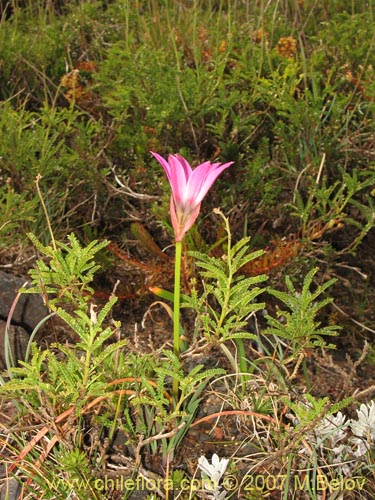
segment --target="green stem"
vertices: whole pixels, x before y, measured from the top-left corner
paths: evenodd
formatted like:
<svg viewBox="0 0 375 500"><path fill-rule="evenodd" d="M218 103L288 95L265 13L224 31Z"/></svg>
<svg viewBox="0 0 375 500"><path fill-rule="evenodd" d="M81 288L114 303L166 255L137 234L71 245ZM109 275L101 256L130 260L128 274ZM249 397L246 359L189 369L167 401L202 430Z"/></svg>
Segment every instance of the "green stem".
<svg viewBox="0 0 375 500"><path fill-rule="evenodd" d="M182 242L177 240L175 247L175 268L174 291L174 302L173 323L174 353L177 358L179 358L180 348L180 290L181 268L182 246ZM178 380L174 378L173 381L173 395L176 403L178 400L178 393L179 385Z"/></svg>
<svg viewBox="0 0 375 500"><path fill-rule="evenodd" d="M217 332L219 333L222 326L227 316L229 308L228 308L231 295L231 289L233 282L234 277L233 260L231 234L229 224L227 219L226 223L228 239L227 246L228 244L227 253L228 277L227 287L225 291L224 302L222 307L221 314L220 318L217 324ZM245 379L243 374L248 372L248 365L246 359L246 354L244 344L242 338L236 338L235 342L237 349L237 354L239 362L239 369L242 375L241 376L242 381L246 380Z"/></svg>
<svg viewBox="0 0 375 500"><path fill-rule="evenodd" d="M247 373L248 371L248 367L246 359L246 353L244 343L242 338L238 338L234 340L237 348L237 352L239 363L239 368L242 374Z"/></svg>

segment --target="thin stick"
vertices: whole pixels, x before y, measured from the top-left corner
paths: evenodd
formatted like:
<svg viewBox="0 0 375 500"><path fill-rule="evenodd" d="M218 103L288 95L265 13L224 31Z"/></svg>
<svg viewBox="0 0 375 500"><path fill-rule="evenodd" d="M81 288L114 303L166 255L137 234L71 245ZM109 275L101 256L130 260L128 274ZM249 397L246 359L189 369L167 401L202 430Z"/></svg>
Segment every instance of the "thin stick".
<svg viewBox="0 0 375 500"><path fill-rule="evenodd" d="M56 251L57 249L50 221L49 216L41 191L40 192L39 182L42 177L40 173L38 173L36 177L35 182L37 190L45 215L48 228L48 229L50 233L51 239L54 250Z"/></svg>

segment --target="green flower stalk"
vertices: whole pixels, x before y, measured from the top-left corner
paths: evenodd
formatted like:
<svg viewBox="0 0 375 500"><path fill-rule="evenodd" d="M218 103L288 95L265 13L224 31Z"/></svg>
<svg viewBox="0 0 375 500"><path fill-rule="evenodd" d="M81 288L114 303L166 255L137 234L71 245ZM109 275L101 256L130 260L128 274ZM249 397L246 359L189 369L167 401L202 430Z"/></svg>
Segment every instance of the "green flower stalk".
<svg viewBox="0 0 375 500"><path fill-rule="evenodd" d="M182 242L185 235L195 222L199 214L201 202L219 175L234 162L229 162L224 164L205 162L199 165L193 170L187 160L180 155L169 155L168 161L156 153L150 152L159 162L162 166L168 178L172 191L170 203L170 212L176 243L174 297L174 312L173 316L174 326L174 353L178 358L180 350L180 282L181 270ZM173 394L176 401L178 397L178 380L173 379Z"/></svg>

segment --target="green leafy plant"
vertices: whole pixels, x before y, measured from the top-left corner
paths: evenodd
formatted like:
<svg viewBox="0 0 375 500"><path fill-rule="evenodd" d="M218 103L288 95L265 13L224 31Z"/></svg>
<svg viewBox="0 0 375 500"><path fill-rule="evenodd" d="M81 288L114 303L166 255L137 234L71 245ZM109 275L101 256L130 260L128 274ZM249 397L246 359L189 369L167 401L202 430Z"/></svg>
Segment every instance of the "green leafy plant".
<svg viewBox="0 0 375 500"><path fill-rule="evenodd" d="M108 244L94 241L85 248L80 245L76 237L72 234L67 245L53 241L53 246L44 247L35 237L30 235L37 247L49 260L48 264L41 260L37 261L37 270L31 272L33 286L25 292L53 294L50 298L49 305L78 339L74 345L56 342L44 350L34 344L31 349L31 355L29 361L19 361L20 366L8 369L13 377L8 381L3 381L0 391L3 397L17 398L20 412L27 408L35 421L43 427L33 438L31 445L24 444L24 449L19 452L19 467L27 469L28 459L35 461L35 447L46 434L50 435L50 445L42 454L33 473L43 477L44 473L42 462L49 458L52 448L62 442L70 449L76 449L78 454L81 447L80 436L84 429L84 416L92 418L91 409L102 402L110 407L113 399L122 395L111 388L116 382L115 366L123 366L121 350L126 344L126 340L113 340L116 336L120 324L116 322L110 323L108 316L117 298L113 297L98 311L93 303L89 304L88 300L94 293L89 285L98 267L94 261L94 255ZM46 415L57 426L67 429L66 419L70 418L76 427L76 433L62 436L46 422ZM123 395L135 393L126 388ZM72 311L68 312L67 303ZM39 411L43 407L43 413Z"/></svg>
<svg viewBox="0 0 375 500"><path fill-rule="evenodd" d="M65 410L72 405L84 406L90 398L98 397L106 392L108 372L106 374L106 368L113 360L113 354L126 344L125 339L106 345L107 341L113 336L119 324L114 324L115 328L102 326L117 298L112 298L98 314L93 306L87 306L88 311L76 310L74 317L62 308L57 308L57 313L80 339L73 347L56 343L51 346L54 350L42 350L34 346L32 350L32 355L29 362L20 361L21 366L11 369L13 376L12 380L1 388L2 392L24 391L32 397L36 409L41 402L40 398L50 407Z"/></svg>
<svg viewBox="0 0 375 500"><path fill-rule="evenodd" d="M328 416L335 414L353 402L354 398L347 398L335 403L331 403L328 397L317 398L310 394L306 393L303 401L292 401L284 396L283 400L292 411L296 418L295 425L298 429L309 426L312 428L321 422L322 418Z"/></svg>
<svg viewBox="0 0 375 500"><path fill-rule="evenodd" d="M78 339L73 345L56 342L44 350L33 344L29 361L20 361L20 366L10 368L12 379L2 383L0 393L3 397L18 398L20 411L26 408L42 428L31 440L32 445L24 443L16 459L19 469L27 468L29 461L38 456L35 447L46 435L50 436L50 444L37 461L38 465L30 477L37 475L40 481L49 484L49 475L42 462L52 460L52 455L65 464L67 460L74 465L64 468L65 479L58 488L60 492L80 481L89 488L92 477L93 455L86 462L84 475L79 475L75 462L82 458L82 439L86 420L102 429L109 428L112 437L116 432L116 418L122 418L131 436L145 434L147 438L138 440L137 455L145 445L156 453L160 441L164 464L171 462L175 451L186 433L200 403L200 395L210 379L224 373L222 369L202 370L202 365L195 366L189 373L185 373L179 359L171 351L165 351L161 360L157 358L150 363L148 359L133 361L123 349L127 345L127 340L115 340L121 323L108 320L109 313L118 298L113 297L99 310L87 299L94 297L90 284L99 266L95 264L94 255L108 244L95 241L83 248L72 233L68 238L69 245L54 241L50 247L43 246L34 235L30 236L38 249L49 261L37 261L36 269L31 271L32 287L27 292L48 294L50 307ZM169 394L171 377L177 380L179 388L178 399L172 405L172 398ZM61 455L60 445L67 447L71 454ZM101 408L100 415L95 416L92 412L99 404ZM74 435L66 431L73 422L75 427ZM52 427L45 421L46 415L54 422ZM63 429L62 436L57 432L54 426ZM134 422L134 409L139 416Z"/></svg>
<svg viewBox="0 0 375 500"><path fill-rule="evenodd" d="M26 293L40 293L44 295L52 294L47 303L51 308L55 308L57 304L63 301L67 302L71 302L79 306L87 303L94 291L89 284L93 279L95 272L101 267L95 263L94 258L95 254L107 246L109 242L105 240L101 242L93 241L83 248L78 239L73 233L68 236L68 244L53 241L53 245L47 246L42 245L40 242L33 234L29 233L29 237L41 254L49 259L48 265L42 260L37 261L37 269L30 270L30 275L32 279L32 287L22 290ZM59 312L64 313L60 308Z"/></svg>
<svg viewBox="0 0 375 500"><path fill-rule="evenodd" d="M243 340L256 340L256 335L248 332L246 328L249 317L256 312L264 308L264 304L255 300L265 289L258 286L268 278L264 275L252 277L247 277L240 271L247 263L263 254L263 250L252 252L248 251L250 238L244 238L232 245L232 238L228 219L224 216L220 210L215 211L223 218L227 235L226 251L221 258L211 256L194 251L188 253L196 259L196 265L203 270L200 272L203 282L204 291L200 297L194 292L192 296L191 304L198 313L198 318L204 334L209 341L217 342L225 352L231 361L233 366L237 369L237 364L224 343L229 340L234 340L237 344L240 371L247 372L246 354Z"/></svg>
<svg viewBox="0 0 375 500"><path fill-rule="evenodd" d="M148 437L141 446L148 445L155 454L158 449L158 442L161 442L162 460L164 465L172 461L176 450L182 439L189 429L189 425L195 416L201 400L200 395L210 379L226 373L221 368L202 370L204 365L197 365L187 373L184 372L181 362L172 351L164 351L164 358L154 366L155 378L155 384L150 382L146 377L142 376L142 390L131 402L139 410L139 414L145 416L141 426L147 430ZM170 385L170 377L177 379L179 386L179 399L172 404L172 399L168 392Z"/></svg>
<svg viewBox="0 0 375 500"><path fill-rule="evenodd" d="M22 227L21 233L25 230L24 226L32 222L35 218L35 210L36 200L27 200L27 196L24 194L16 193L14 189L11 185L10 177L7 182L2 186L0 188L0 224L1 246L4 247L17 243L14 240L14 232Z"/></svg>
<svg viewBox="0 0 375 500"><path fill-rule="evenodd" d="M81 225L83 213L90 213L94 196L101 198L102 183L98 183L99 166L96 157L99 144L97 140L100 127L98 123L73 108L60 109L53 105L46 105L37 111L28 110L27 103L23 102L15 109L7 102L1 102L0 107L1 112L0 121L0 172L2 179L7 181L0 187L0 201L2 208L1 227L5 232L13 227L13 244L24 242L26 233L31 231L46 244L50 241L50 236L45 230L45 222L35 186L35 179L41 180L40 185L54 232L59 236ZM100 168L101 173L105 174L106 168ZM8 237L2 241L9 241Z"/></svg>
<svg viewBox="0 0 375 500"><path fill-rule="evenodd" d="M62 491L78 483L77 469L60 466L60 450L67 449L82 455L83 451L82 437L85 432L85 421L90 420L92 427L97 427L100 419L96 420L91 409L100 405L103 413L107 407L107 425L113 425L113 410L120 395L135 394L127 388L119 392L111 387L116 379L115 370L116 364L122 356L121 350L126 344L126 340L112 341L120 324L108 326L103 325L116 299L112 298L98 313L93 305L86 304L86 313L82 307L74 312L74 316L61 308L56 307L56 313L72 330L79 339L73 346L60 343L53 344L44 351L34 345L29 362L19 361L20 367L11 368L12 378L0 387L0 393L3 398L17 398L20 415L26 410L40 430L32 436L25 434L18 447L11 449L15 460L9 472L16 466L25 471L31 480L36 478L44 486L52 483L51 491ZM87 457L86 472L81 468L81 483L84 478L87 486L94 470L95 456ZM50 443L39 457L36 450L47 434ZM53 477L49 479L48 463L55 461ZM37 463L30 471L29 463ZM73 433L69 431L72 425L75 429Z"/></svg>
<svg viewBox="0 0 375 500"><path fill-rule="evenodd" d="M298 357L302 351L309 348L322 347L330 348L335 346L326 343L325 337L336 336L341 327L334 325L321 326L321 321L317 319L318 312L333 301L331 297L323 298L321 296L337 279L332 279L322 284L316 286L315 290L311 290L314 277L318 271L318 268L314 268L308 272L304 279L301 292L297 291L290 277L286 276L285 281L288 292L285 292L269 288L268 293L280 300L283 305L287 306L288 310L281 309L277 311L277 318L267 315L268 328L263 331L267 335L273 335L278 338L286 340L293 357Z"/></svg>
<svg viewBox="0 0 375 500"><path fill-rule="evenodd" d="M318 182L310 178L307 181L307 199L297 189L295 193L295 205L291 207L293 215L300 219L302 235L307 240L319 239L327 232L336 230L345 225L354 227L356 233L346 248L341 250L341 253L348 252L354 252L363 239L374 226L374 201L370 189L374 183L374 173L372 169L367 169L363 173L355 170L351 173L346 172L340 168L341 179L329 184L325 176ZM357 218L352 215L354 211L358 213ZM323 167L324 158L321 166Z"/></svg>

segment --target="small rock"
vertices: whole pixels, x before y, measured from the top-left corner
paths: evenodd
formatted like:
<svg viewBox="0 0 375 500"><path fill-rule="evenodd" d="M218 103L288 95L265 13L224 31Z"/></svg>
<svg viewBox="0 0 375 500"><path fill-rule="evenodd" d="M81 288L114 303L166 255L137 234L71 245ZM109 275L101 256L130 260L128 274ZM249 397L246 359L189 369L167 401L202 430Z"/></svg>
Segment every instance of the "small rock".
<svg viewBox="0 0 375 500"><path fill-rule="evenodd" d="M17 360L24 360L30 336L25 329L19 326L15 326L11 325L9 329L9 344L11 348L14 364L17 364ZM0 371L7 369L6 363L5 350L5 336L6 322L0 320Z"/></svg>
<svg viewBox="0 0 375 500"><path fill-rule="evenodd" d="M21 484L14 478L8 478L3 485L0 490L0 500L16 500L20 497L21 491Z"/></svg>
<svg viewBox="0 0 375 500"><path fill-rule="evenodd" d="M48 310L45 306L41 297L36 294L21 294L18 301L14 312L11 319L12 323L23 326L23 327L31 332L40 321L42 319L48 314ZM19 290L23 285L27 281L23 279L4 272L0 270L0 318L6 320L9 314L10 309Z"/></svg>

